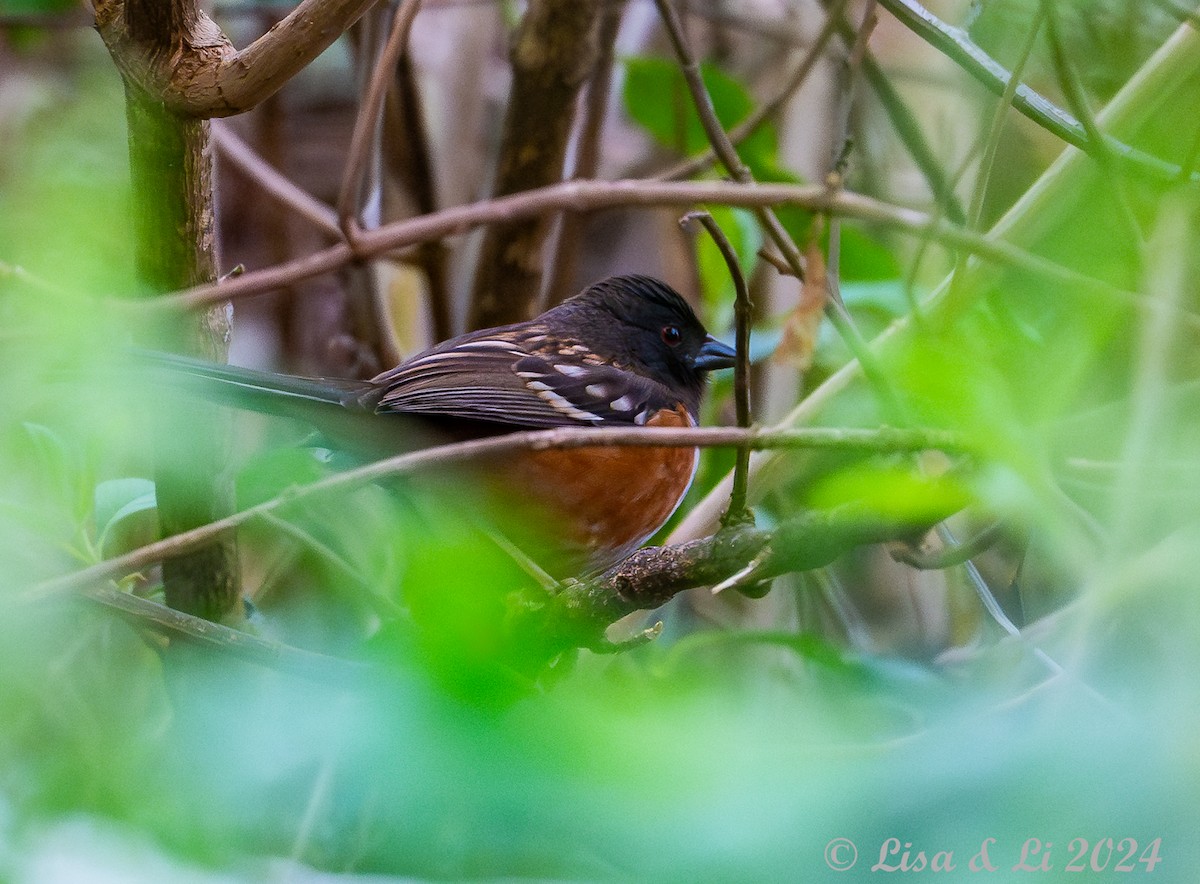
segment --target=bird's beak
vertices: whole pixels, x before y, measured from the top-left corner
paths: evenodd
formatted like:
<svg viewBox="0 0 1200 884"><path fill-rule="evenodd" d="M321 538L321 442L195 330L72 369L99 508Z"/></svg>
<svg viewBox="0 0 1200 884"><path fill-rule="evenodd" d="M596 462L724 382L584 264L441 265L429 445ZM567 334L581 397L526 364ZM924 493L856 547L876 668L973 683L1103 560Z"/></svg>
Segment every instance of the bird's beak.
<svg viewBox="0 0 1200 884"><path fill-rule="evenodd" d="M693 361L694 368L701 371L708 371L725 368L734 367L736 360L736 351L726 344L709 335L705 340Z"/></svg>

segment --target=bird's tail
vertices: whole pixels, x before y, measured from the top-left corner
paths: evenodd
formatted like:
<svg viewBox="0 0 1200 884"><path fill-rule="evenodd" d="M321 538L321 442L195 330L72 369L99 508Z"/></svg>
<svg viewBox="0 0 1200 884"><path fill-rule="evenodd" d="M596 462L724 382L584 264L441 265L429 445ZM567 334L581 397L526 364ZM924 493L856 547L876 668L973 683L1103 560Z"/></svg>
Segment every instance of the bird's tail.
<svg viewBox="0 0 1200 884"><path fill-rule="evenodd" d="M158 351L136 351L135 362L150 373L154 382L164 380L206 400L242 409L311 421L317 413L338 409L354 412L371 411L367 400L373 389L368 382L337 379L307 378L213 363Z"/></svg>

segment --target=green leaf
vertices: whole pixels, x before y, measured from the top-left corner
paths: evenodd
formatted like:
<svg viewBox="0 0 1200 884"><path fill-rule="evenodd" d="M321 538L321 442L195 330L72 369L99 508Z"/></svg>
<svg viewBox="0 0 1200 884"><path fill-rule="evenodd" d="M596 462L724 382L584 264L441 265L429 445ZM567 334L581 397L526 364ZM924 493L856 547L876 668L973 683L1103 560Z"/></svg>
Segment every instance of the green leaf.
<svg viewBox="0 0 1200 884"><path fill-rule="evenodd" d="M812 213L798 206L778 205L773 208L776 216L794 242L803 248L809 237L812 220ZM762 182L771 182L789 184L804 184L804 178L778 166L773 162L766 163L748 162L755 179Z"/></svg>
<svg viewBox="0 0 1200 884"><path fill-rule="evenodd" d="M625 59L624 103L629 116L663 146L675 149L686 155L701 153L709 144L680 69L675 63L656 57L638 56ZM751 113L755 103L746 87L732 76L709 64L701 64L701 76L712 100L717 119L727 131ZM773 125L767 122L739 146L739 153L748 165L772 163L776 152L776 133Z"/></svg>
<svg viewBox="0 0 1200 884"><path fill-rule="evenodd" d="M829 475L811 489L811 504L820 508L829 508L848 503L857 503L868 507L886 518L922 520L937 518L966 506L971 495L960 482L949 476L930 477L908 469L893 467L879 467L858 463Z"/></svg>
<svg viewBox="0 0 1200 884"><path fill-rule="evenodd" d="M852 312L867 311L877 313L890 320L907 313L910 308L902 280L893 279L863 281L843 280L840 286L840 293L845 304Z"/></svg>
<svg viewBox="0 0 1200 884"><path fill-rule="evenodd" d="M868 234L858 228L842 225L840 233L840 261L839 274L842 280L869 281L897 280L901 275L900 265L890 250Z"/></svg>
<svg viewBox="0 0 1200 884"><path fill-rule="evenodd" d="M145 478L130 477L103 481L96 486L94 494L94 512L93 516L99 549L103 550L110 533L125 521L136 515L157 510L155 483Z"/></svg>
<svg viewBox="0 0 1200 884"><path fill-rule="evenodd" d="M83 473L82 458L78 449L59 433L45 425L31 422L23 422L22 426L31 443L39 474L48 488L53 490L56 502L81 519L86 513L86 498L81 504L76 494L79 479Z"/></svg>
<svg viewBox="0 0 1200 884"><path fill-rule="evenodd" d="M715 329L728 327L732 321L732 307L735 297L733 282L723 255L706 231L698 227L696 244L697 260L708 326ZM762 244L761 231L752 213L747 210L724 207L713 207L710 213L729 241L735 252L743 275L749 279L757 262L757 253Z"/></svg>
<svg viewBox="0 0 1200 884"><path fill-rule="evenodd" d="M315 482L329 473L329 467L318 457L318 453L310 449L282 448L263 452L252 457L239 473L236 480L236 491L239 508L247 508L274 498L286 489L295 486Z"/></svg>

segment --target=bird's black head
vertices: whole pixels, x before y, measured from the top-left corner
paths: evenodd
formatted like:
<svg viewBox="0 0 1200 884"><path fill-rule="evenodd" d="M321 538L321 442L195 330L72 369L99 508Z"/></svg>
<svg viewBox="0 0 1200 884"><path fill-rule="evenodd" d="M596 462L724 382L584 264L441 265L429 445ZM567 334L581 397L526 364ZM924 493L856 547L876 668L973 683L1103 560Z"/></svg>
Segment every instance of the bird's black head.
<svg viewBox="0 0 1200 884"><path fill-rule="evenodd" d="M733 349L713 338L706 330L682 296L664 282L648 276L617 276L593 284L555 309L569 315L572 326L587 330L584 341L599 357L689 394L698 402L706 371L734 366L735 356Z"/></svg>

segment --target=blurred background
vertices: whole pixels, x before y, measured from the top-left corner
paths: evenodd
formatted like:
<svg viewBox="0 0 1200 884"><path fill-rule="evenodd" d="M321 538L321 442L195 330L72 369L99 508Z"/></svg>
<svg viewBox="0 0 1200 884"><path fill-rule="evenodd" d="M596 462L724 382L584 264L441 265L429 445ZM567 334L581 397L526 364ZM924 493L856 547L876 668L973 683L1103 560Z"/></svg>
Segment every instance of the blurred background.
<svg viewBox="0 0 1200 884"><path fill-rule="evenodd" d="M763 598L693 591L613 634L664 621L661 639L611 656L582 651L521 668L497 650L505 594L526 577L507 554L464 530L456 512L376 486L305 500L240 532L240 577L256 636L290 649L275 662L249 662L83 598L43 591L42 582L145 544L157 535L154 414L183 396L130 378L126 357L151 321L137 276L123 83L85 7L68 0L0 0L0 680L0 877L15 881L298 881L435 878L844 880L905 870L960 878L1118 874L1192 882L1200 857L1192 819L1200 791L1200 586L1200 413L1197 384L1200 56L1196 11L1179 0L988 0L928 3L929 12L1053 104L1116 140L1086 156L1012 109L894 14L904 4L794 0L692 0L677 4L726 127L776 98L779 108L741 149L759 180L823 182L835 172L850 190L997 236L1068 271L969 258L943 237L780 210L783 224L828 276L876 353L894 400L843 370L852 356L802 285L757 256L765 240L747 211L710 207L737 250L754 295L754 419L765 424L940 427L965 434L973 457L793 453L763 457L753 488L759 525L851 502L897 518L926 506L934 476L972 504L908 554L928 558L984 533L980 547L919 569L872 545L820 570L777 579ZM358 203L364 228L482 199L494 193L510 98L510 48L530 7L501 0L425 0L393 79ZM396 7L382 4L270 99L213 126L219 271L268 268L330 246L352 131ZM230 362L309 375L363 377L472 324L492 261L482 229L236 300L229 342ZM576 100L561 177L634 178L664 174L706 145L651 1L598 3L599 51ZM533 305L538 310L611 273L654 273L686 294L715 333L731 341L733 286L714 246L677 225L680 210L638 208L552 218ZM221 466L241 509L346 467L344 460L286 421L238 416ZM289 13L288 2L219 2L207 12L241 48ZM689 498L659 540L703 534L706 498L732 465L732 452L708 452ZM308 215L270 193L262 163L319 203ZM714 379L704 422L732 423L731 383ZM161 575L155 567L118 582L121 591L161 601ZM815 46L818 58L798 89L787 82ZM1131 147L1160 165L1126 161Z"/></svg>

